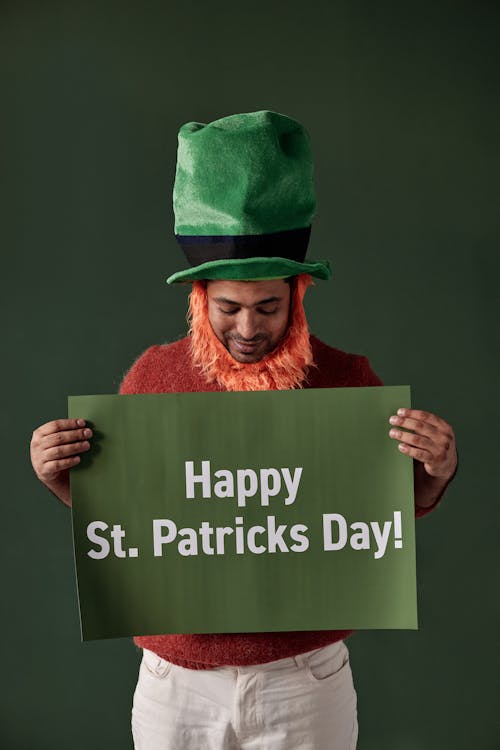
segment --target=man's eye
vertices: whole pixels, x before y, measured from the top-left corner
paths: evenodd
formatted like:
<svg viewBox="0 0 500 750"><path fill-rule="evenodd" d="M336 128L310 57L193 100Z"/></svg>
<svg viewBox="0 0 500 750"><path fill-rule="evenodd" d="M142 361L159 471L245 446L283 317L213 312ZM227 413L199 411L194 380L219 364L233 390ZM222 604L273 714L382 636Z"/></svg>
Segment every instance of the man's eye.
<svg viewBox="0 0 500 750"><path fill-rule="evenodd" d="M225 315L233 315L239 310L237 309L232 309L228 310L228 309L219 308L219 311Z"/></svg>
<svg viewBox="0 0 500 750"><path fill-rule="evenodd" d="M278 310L278 308L275 308L271 310L267 309L267 310L262 309L258 310L259 313L265 315L271 315L275 314Z"/></svg>

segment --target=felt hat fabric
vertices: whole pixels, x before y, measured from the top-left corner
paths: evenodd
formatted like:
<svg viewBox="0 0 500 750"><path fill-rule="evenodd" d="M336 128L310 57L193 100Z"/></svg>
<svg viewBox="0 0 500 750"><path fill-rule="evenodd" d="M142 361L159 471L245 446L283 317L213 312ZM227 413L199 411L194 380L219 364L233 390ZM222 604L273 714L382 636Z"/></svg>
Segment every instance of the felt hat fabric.
<svg viewBox="0 0 500 750"><path fill-rule="evenodd" d="M169 284L203 279L258 280L286 277L303 273L327 280L331 274L328 261L305 260L316 202L313 181L313 166L309 136L301 124L287 116L268 110L226 116L207 124L195 122L186 123L179 129L177 163L173 195L175 222L175 235L191 267L173 274L166 280Z"/></svg>

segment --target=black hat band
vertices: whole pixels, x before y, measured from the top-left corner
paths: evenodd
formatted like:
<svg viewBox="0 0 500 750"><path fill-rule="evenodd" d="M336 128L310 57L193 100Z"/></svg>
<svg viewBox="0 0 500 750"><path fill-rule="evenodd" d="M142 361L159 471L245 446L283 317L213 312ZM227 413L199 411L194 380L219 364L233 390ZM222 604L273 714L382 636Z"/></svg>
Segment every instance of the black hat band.
<svg viewBox="0 0 500 750"><path fill-rule="evenodd" d="M302 228L273 233L253 235L235 235L199 236L175 235L187 259L191 266L196 266L206 262L231 259L240 259L262 257L280 257L304 263L310 236L311 226Z"/></svg>

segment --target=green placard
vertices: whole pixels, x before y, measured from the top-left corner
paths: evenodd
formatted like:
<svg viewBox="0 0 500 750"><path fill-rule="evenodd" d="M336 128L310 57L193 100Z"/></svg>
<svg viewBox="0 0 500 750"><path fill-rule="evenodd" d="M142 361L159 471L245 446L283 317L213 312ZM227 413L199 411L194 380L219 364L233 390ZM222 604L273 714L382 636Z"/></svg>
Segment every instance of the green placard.
<svg viewBox="0 0 500 750"><path fill-rule="evenodd" d="M388 418L400 406L410 407L410 388L404 386L260 392L79 396L69 398L69 416L87 419L94 427L93 449L71 475L75 556L83 639L166 633L211 633L363 628L417 628L413 480L412 462L388 436Z"/></svg>

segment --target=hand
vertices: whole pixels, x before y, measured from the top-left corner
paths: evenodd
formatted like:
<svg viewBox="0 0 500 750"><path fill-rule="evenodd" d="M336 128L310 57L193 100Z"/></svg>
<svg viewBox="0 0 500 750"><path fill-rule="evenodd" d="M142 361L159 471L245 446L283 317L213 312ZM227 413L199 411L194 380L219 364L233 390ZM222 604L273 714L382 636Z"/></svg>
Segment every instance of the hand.
<svg viewBox="0 0 500 750"><path fill-rule="evenodd" d="M429 412L412 409L403 408L397 410L397 415L392 415L389 420L391 424L397 426L392 428L389 433L390 437L400 441L398 447L401 452L421 462L427 474L432 477L441 479L446 483L454 474L457 464L457 456L454 432L451 426L439 417ZM399 428L405 428L411 432L405 431Z"/></svg>
<svg viewBox="0 0 500 750"><path fill-rule="evenodd" d="M414 479L415 501L418 508L430 508L442 495L448 483L454 475L457 467L457 453L454 432L450 425L439 417L429 412L411 409L402 408L397 410L397 415L392 415L388 421L393 425L398 425L390 430L389 434L391 438L400 441L398 447L401 452L413 458L415 463ZM406 428L413 432L408 432L399 428Z"/></svg>
<svg viewBox="0 0 500 750"><path fill-rule="evenodd" d="M69 478L69 470L80 462L80 453L90 450L90 444L89 440L92 436L92 430L87 427L84 419L58 419L42 425L33 432L30 447L31 462L36 475L57 497L67 504L71 505Z"/></svg>

